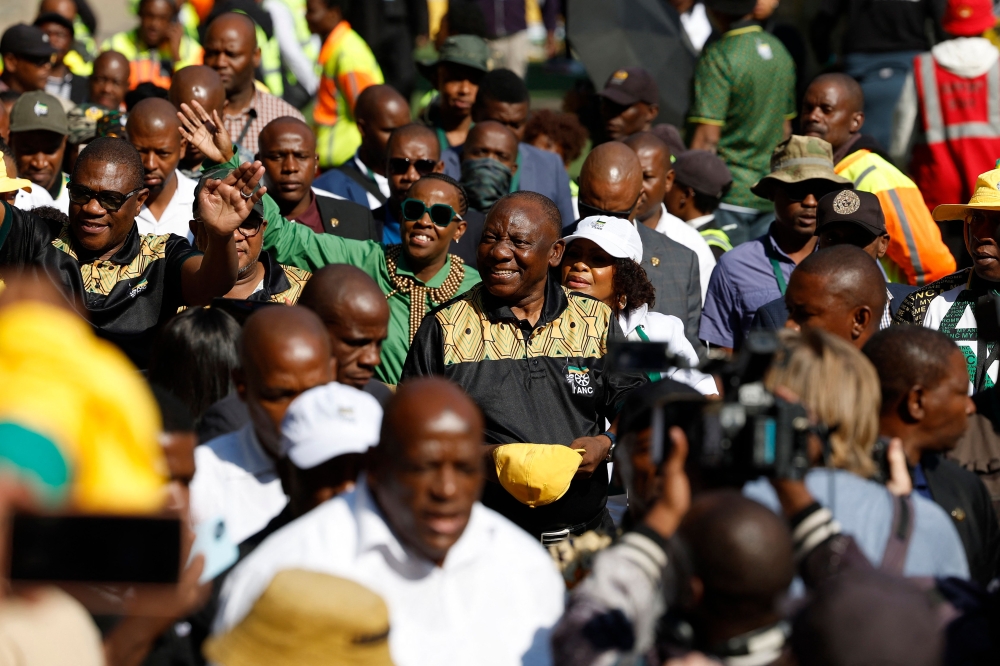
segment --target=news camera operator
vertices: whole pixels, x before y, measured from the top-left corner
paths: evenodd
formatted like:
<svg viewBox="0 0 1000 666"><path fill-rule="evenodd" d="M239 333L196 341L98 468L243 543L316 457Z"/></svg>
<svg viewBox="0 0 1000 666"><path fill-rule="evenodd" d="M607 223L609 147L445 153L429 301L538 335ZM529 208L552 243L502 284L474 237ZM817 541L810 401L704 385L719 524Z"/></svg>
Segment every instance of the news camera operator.
<svg viewBox="0 0 1000 666"><path fill-rule="evenodd" d="M693 648L720 659L750 654L755 664L785 663L789 630L777 606L796 571L810 588L843 569L872 569L868 559L852 538L842 534L832 512L816 501L802 463L779 470L782 478L770 478L771 491L788 523L787 529L761 506L730 491L711 490L721 482L739 488L739 480L760 474L739 456L724 464L709 462L710 442L698 425L709 404L687 387L665 379L636 391L625 405L619 422L620 442L614 459L629 492L628 532L614 545L596 555L590 575L576 588L552 640L555 664L661 664L666 659ZM811 354L816 341L785 334L779 363L774 363L767 384L783 397L795 399L792 393L772 383L780 368L801 364L801 354ZM808 465L815 466L830 458L828 445L799 423L793 446L808 449ZM889 454L895 493L908 494L910 488L901 446L894 442ZM734 448L753 446L752 442L733 438ZM727 402L740 401L731 390ZM844 387L829 386L834 393ZM735 386L724 377L724 386Z"/></svg>

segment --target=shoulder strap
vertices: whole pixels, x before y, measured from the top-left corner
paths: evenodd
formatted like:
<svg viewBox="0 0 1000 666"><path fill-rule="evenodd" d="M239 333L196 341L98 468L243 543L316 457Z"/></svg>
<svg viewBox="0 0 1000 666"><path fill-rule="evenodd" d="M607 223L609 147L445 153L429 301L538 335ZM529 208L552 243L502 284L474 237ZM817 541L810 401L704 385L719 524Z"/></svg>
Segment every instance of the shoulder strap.
<svg viewBox="0 0 1000 666"><path fill-rule="evenodd" d="M914 505L911 497L893 497L893 515L891 531L879 569L884 572L898 575L902 575L908 550L912 536L914 521Z"/></svg>
<svg viewBox="0 0 1000 666"><path fill-rule="evenodd" d="M367 177L354 167L344 165L337 170L339 170L364 188L366 191L371 193L382 205L386 205L387 199L382 193L377 184L372 179Z"/></svg>

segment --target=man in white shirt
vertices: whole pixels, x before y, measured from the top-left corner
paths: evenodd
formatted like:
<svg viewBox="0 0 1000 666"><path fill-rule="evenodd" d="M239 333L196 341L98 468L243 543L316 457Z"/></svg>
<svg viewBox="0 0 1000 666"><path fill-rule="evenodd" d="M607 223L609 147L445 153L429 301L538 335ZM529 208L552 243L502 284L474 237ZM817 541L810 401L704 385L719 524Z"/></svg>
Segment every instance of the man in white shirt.
<svg viewBox="0 0 1000 666"><path fill-rule="evenodd" d="M193 243L193 237L189 229L196 182L180 173L177 168L186 148L186 141L179 135L180 123L176 116L177 110L168 100L157 98L148 98L136 104L129 115L127 128L128 138L142 158L144 169L144 183L150 192L136 219L139 233L156 235L173 234L184 237Z"/></svg>
<svg viewBox="0 0 1000 666"><path fill-rule="evenodd" d="M249 410L251 422L239 430L216 438L196 448L196 473L191 485L192 512L197 522L222 516L233 543L239 543L264 528L284 507L287 501L277 470L276 462L280 456L280 426L291 401L304 391L333 381L336 375L336 364L331 355L329 338L321 320L311 311L295 306L266 307L251 315L244 326L240 351L242 369L234 374L238 394Z"/></svg>
<svg viewBox="0 0 1000 666"><path fill-rule="evenodd" d="M222 634L241 622L278 572L287 569L311 570L351 579L375 591L388 604L392 629L389 640L393 661L399 666L422 664L550 664L549 634L563 609L564 585L549 556L535 539L477 501L483 486L482 448L483 418L474 404L456 385L435 377L402 384L385 413L379 446L373 450L369 474L359 480L356 489L327 502L273 534L232 572L223 590L214 631Z"/></svg>
<svg viewBox="0 0 1000 666"><path fill-rule="evenodd" d="M668 212L663 202L666 193L671 190L674 180L674 171L671 165L671 154L668 145L652 132L639 132L628 137L624 143L634 150L639 159L643 174L643 193L637 205L636 220L694 251L698 258L702 300L704 302L712 272L716 264L716 259L705 240L698 231Z"/></svg>

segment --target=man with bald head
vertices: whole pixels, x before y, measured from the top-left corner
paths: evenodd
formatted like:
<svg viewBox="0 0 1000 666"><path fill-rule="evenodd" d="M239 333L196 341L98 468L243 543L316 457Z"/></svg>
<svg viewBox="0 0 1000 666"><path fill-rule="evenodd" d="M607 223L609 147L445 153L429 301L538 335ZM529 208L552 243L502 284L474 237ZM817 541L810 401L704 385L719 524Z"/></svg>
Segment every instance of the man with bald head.
<svg viewBox="0 0 1000 666"><path fill-rule="evenodd" d="M886 307L886 295L883 276L874 262L863 250L850 245L838 245L824 250L820 250L803 260L792 272L784 298L788 313L786 328L797 330L804 328L819 328L842 338L859 348L879 329Z"/></svg>
<svg viewBox="0 0 1000 666"><path fill-rule="evenodd" d="M232 572L224 587L214 629L216 635L230 629L244 619L277 572L290 568L335 573L369 587L385 600L393 620L389 643L393 663L401 666L483 662L483 645L489 645L490 663L549 664L549 632L562 613L564 586L547 553L525 533L477 501L484 484L482 457L484 420L472 399L455 385L435 377L402 384L384 412L379 445L372 450L369 470L351 491L333 498L272 535ZM503 641L494 640L502 627Z"/></svg>
<svg viewBox="0 0 1000 666"><path fill-rule="evenodd" d="M329 338L322 321L310 310L296 306L263 308L250 316L244 326L239 349L241 367L232 375L238 395L248 408L251 421L241 429L214 439L196 448L197 471L192 486L192 510L203 519L221 517L225 519L229 538L236 544L259 531L285 507L286 499L275 467L280 454L281 423L291 401L304 391L334 381L337 369L331 353Z"/></svg>
<svg viewBox="0 0 1000 666"><path fill-rule="evenodd" d="M518 140L515 134L506 126L496 121L488 120L477 123L469 132L462 153L461 172L461 181L468 194L470 207L486 214L497 200L509 193L517 191L518 169Z"/></svg>
<svg viewBox="0 0 1000 666"><path fill-rule="evenodd" d="M241 162L253 160L254 154L258 152L258 136L262 129L269 123L279 117L288 116L304 121L302 114L290 104L275 96L257 89L254 82L256 68L260 65L261 55L254 22L245 14L230 12L217 16L209 25L204 36L204 64L215 70L221 78L227 102L222 116L226 130L237 147Z"/></svg>
<svg viewBox="0 0 1000 666"><path fill-rule="evenodd" d="M604 424L614 420L619 405L630 390L644 382L644 376L624 373L608 367L603 359L609 343L625 338L605 304L564 289L549 273L562 259L561 218L554 202L534 192L515 192L500 199L489 211L479 245L478 263L483 282L425 317L412 342L402 373L402 382L419 376L442 375L460 384L483 410L486 421L486 464L493 466L492 454L499 444L528 443L570 447L583 452L576 476L565 495L546 506L528 507L497 482L487 484L483 501L546 543L556 543L569 535L612 524L606 506L608 487L606 462L614 441Z"/></svg>
<svg viewBox="0 0 1000 666"><path fill-rule="evenodd" d="M410 107L406 100L392 86L380 84L366 87L358 97L354 110L357 126L361 136L361 144L353 158L337 168L364 188L377 203L370 207L374 209L386 204L391 193L386 172L387 144L393 131L410 123Z"/></svg>
<svg viewBox="0 0 1000 666"><path fill-rule="evenodd" d="M88 80L89 102L111 110L124 110L124 98L129 89L129 63L125 56L115 51L105 51L96 58L93 64L93 71Z"/></svg>
<svg viewBox="0 0 1000 666"><path fill-rule="evenodd" d="M707 292L708 284L716 263L716 259L704 237L694 228L667 211L664 201L673 186L675 174L673 169L670 149L664 141L651 132L638 132L626 138L623 142L635 151L641 165L643 176L643 193L637 205L636 221L651 228L693 251L698 256L700 280L703 300Z"/></svg>
<svg viewBox="0 0 1000 666"><path fill-rule="evenodd" d="M308 125L296 118L286 116L275 119L266 125L259 134L257 159L261 161L266 171L265 180L271 197L277 204L284 218L307 226L317 233L327 233L356 240L380 240L371 211L365 207L313 188L313 179L318 169L315 135Z"/></svg>
<svg viewBox="0 0 1000 666"><path fill-rule="evenodd" d="M956 270L954 257L942 240L940 229L932 218L926 202L918 186L882 156L878 145L874 140L860 133L864 122L864 98L860 85L846 74L822 74L811 83L803 97L801 112L801 127L804 135L821 138L830 143L834 152L835 173L854 182L855 189L876 194L881 204L891 241L883 265L891 281L923 286ZM923 192L931 192L935 187L928 187Z"/></svg>
<svg viewBox="0 0 1000 666"><path fill-rule="evenodd" d="M169 102L179 111L183 103L191 106L196 100L211 117L214 112L222 117L226 103L226 94L221 79L215 70L205 65L192 65L174 73L168 95ZM196 180L201 172L201 165L205 157L192 143L186 143L184 152L178 166L179 171L189 178Z"/></svg>
<svg viewBox="0 0 1000 666"><path fill-rule="evenodd" d="M656 312L676 316L684 323L686 336L697 349L700 345L698 338L698 328L702 306L701 283L698 257L693 251L646 226L635 222L643 192L643 168L634 150L621 142L608 142L595 147L587 157L581 170L578 206L581 218L603 215L628 219L636 226L643 246L642 266L655 290L655 304L651 309ZM575 231L575 224L566 227L563 236Z"/></svg>
<svg viewBox="0 0 1000 666"><path fill-rule="evenodd" d="M389 188L389 196L386 204L372 212L380 228L382 241L387 244L400 242L401 205L409 188L422 177L430 173L442 173L444 169L439 141L433 130L425 126L413 123L396 129L391 133L386 146L386 164L385 171Z"/></svg>
<svg viewBox="0 0 1000 666"><path fill-rule="evenodd" d="M196 182L180 173L177 167L188 143L179 134L180 123L176 114L176 108L167 100L156 98L148 98L135 105L130 113L127 128L128 139L140 154L144 169L144 184L150 192L136 218L140 234L162 235L170 233L193 240L188 227L191 219Z"/></svg>
<svg viewBox="0 0 1000 666"><path fill-rule="evenodd" d="M374 281L360 269L344 264L332 264L317 271L304 290L298 304L315 312L324 323L329 334L332 353L337 362L337 381L365 391L375 396L384 407L391 393L385 385L375 379L375 370L380 363L382 343L387 339L390 313L385 296Z"/></svg>

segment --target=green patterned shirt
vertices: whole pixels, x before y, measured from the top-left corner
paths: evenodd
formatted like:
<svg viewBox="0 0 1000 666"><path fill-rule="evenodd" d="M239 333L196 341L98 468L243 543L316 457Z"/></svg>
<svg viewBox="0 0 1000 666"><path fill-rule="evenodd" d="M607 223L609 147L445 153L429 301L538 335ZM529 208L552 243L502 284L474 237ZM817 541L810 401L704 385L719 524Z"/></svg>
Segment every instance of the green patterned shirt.
<svg viewBox="0 0 1000 666"><path fill-rule="evenodd" d="M718 42L707 47L697 64L694 79L694 99L688 120L691 125L704 124L722 127L717 153L726 163L733 176L733 187L722 201L730 204L767 211L772 210L772 203L751 193L749 188L769 171L769 159L774 148L783 138L784 121L796 116L795 91L795 65L787 51L778 39L753 23L728 31Z"/></svg>

